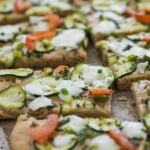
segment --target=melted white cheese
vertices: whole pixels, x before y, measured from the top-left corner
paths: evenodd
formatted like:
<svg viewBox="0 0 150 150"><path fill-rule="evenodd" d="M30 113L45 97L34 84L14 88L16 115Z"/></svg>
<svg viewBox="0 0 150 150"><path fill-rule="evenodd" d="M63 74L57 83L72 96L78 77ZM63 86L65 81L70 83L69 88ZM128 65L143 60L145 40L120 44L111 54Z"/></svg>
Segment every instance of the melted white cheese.
<svg viewBox="0 0 150 150"><path fill-rule="evenodd" d="M6 26L1 26L0 29L0 40L5 41L11 40L14 36L14 34L18 33L19 31L19 26L11 25L4 25Z"/></svg>
<svg viewBox="0 0 150 150"><path fill-rule="evenodd" d="M73 115L71 115L66 117L63 119L69 118L69 122L65 124L62 126L61 125L61 129L65 130L70 129L74 131L75 133L79 134L81 130L83 130L86 126L86 120L80 117Z"/></svg>
<svg viewBox="0 0 150 150"><path fill-rule="evenodd" d="M123 51L121 54L125 56L135 55L136 56L142 59L144 58L145 55L146 57L146 49L143 48L138 46L135 46L130 49L126 51Z"/></svg>
<svg viewBox="0 0 150 150"><path fill-rule="evenodd" d="M39 97L35 99L31 102L29 103L28 108L32 110L33 111L35 111L39 109L40 108L48 107L49 106L53 106L51 99L47 98L43 96L42 96L40 97Z"/></svg>
<svg viewBox="0 0 150 150"><path fill-rule="evenodd" d="M56 47L63 47L76 48L78 44L80 44L85 38L85 33L82 29L78 29L75 28L71 29L65 30L60 33L55 37L51 40L52 44Z"/></svg>
<svg viewBox="0 0 150 150"><path fill-rule="evenodd" d="M113 40L109 42L107 42L107 43L111 50L115 52L116 53L120 53L129 45L130 46L134 46L135 44L131 41L127 39L124 39L120 41Z"/></svg>
<svg viewBox="0 0 150 150"><path fill-rule="evenodd" d="M92 138L91 145L92 147L96 147L97 149L98 150L119 150L120 149L118 145L116 144L114 140L107 135L102 135L97 137L96 136L93 140Z"/></svg>
<svg viewBox="0 0 150 150"><path fill-rule="evenodd" d="M123 128L122 131L130 138L145 139L146 139L147 136L145 132L145 128L143 124L139 122L132 122L126 121L122 123Z"/></svg>
<svg viewBox="0 0 150 150"><path fill-rule="evenodd" d="M144 74L149 63L150 62L145 62L137 64L137 72L142 73L140 74Z"/></svg>
<svg viewBox="0 0 150 150"><path fill-rule="evenodd" d="M105 20L106 21L102 21L94 26L92 32L95 33L100 33L108 35L109 34L117 30L117 28L114 22Z"/></svg>
<svg viewBox="0 0 150 150"><path fill-rule="evenodd" d="M75 137L76 139L76 136L72 134L66 134L64 135L59 135L55 136L55 137L53 142L54 146L61 148L59 147L64 147L69 145L69 143L70 145L72 141Z"/></svg>
<svg viewBox="0 0 150 150"><path fill-rule="evenodd" d="M115 40L108 42L107 43L111 50L116 53L124 56L128 56L133 55L138 57L142 59L143 58L145 57L143 56L148 56L149 58L149 50L147 50L137 45L136 45L131 41L127 39L124 39L120 41L115 41ZM130 48L126 49L127 46L130 46ZM124 50L125 49L127 50Z"/></svg>
<svg viewBox="0 0 150 150"><path fill-rule="evenodd" d="M109 85L113 80L113 75L112 75L110 70L109 69L105 67L104 69L104 67L96 66L84 65L83 72L82 76L85 83L90 84L92 84L93 87L108 87ZM102 73L98 73L99 70L102 70Z"/></svg>
<svg viewBox="0 0 150 150"><path fill-rule="evenodd" d="M74 96L77 97L78 96L83 92L82 87L82 85L84 83L80 82L79 84L78 82L74 82L70 80L64 80L60 82L56 88L57 91L61 92L61 90L65 88L68 92L68 95L66 96L72 96L70 97ZM61 93L62 95L64 94L62 93ZM81 86L80 84L80 83L81 83Z"/></svg>

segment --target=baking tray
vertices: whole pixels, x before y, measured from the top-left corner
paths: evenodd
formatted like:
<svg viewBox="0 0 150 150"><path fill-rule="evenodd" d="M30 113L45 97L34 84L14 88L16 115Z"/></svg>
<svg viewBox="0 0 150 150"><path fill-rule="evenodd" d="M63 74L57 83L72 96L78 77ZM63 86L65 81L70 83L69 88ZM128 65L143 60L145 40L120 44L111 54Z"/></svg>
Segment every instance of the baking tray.
<svg viewBox="0 0 150 150"><path fill-rule="evenodd" d="M116 89L114 91L112 102L112 117L119 118L117 119L124 120L128 120L132 121L137 120L137 118L135 110L136 110L135 107L133 100L133 98L130 91L125 91L121 92ZM88 56L87 63L90 64L96 65L100 65L103 63L101 63L99 55L95 49L91 47L89 47L88 52L87 50ZM5 121L0 121L0 127L2 127L3 128L5 133L8 140L9 142L9 137L13 127L15 123L15 121L13 120L3 120Z"/></svg>

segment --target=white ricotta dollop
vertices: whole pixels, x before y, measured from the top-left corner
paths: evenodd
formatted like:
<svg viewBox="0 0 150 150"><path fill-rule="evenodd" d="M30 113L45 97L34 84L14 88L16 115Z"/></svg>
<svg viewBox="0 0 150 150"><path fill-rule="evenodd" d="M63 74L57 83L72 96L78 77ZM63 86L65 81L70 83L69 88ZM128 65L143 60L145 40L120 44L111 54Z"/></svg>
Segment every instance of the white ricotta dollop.
<svg viewBox="0 0 150 150"><path fill-rule="evenodd" d="M92 85L92 87L108 87L110 84L114 79L114 78L111 71L108 68L104 67L96 66L84 65L82 77L85 82L86 83Z"/></svg>
<svg viewBox="0 0 150 150"><path fill-rule="evenodd" d="M82 88L84 85L85 84L81 81L74 81L68 80L64 80L60 82L61 83L57 85L56 90L60 92L61 92L62 89L66 89L68 91L68 95L71 96L75 96L76 97L80 95L83 91Z"/></svg>
<svg viewBox="0 0 150 150"><path fill-rule="evenodd" d="M0 29L0 40L2 41L6 41L10 40L15 36L13 35L19 32L19 26L15 25L4 25L6 26L1 26Z"/></svg>
<svg viewBox="0 0 150 150"><path fill-rule="evenodd" d="M148 61L146 62L145 62L137 64L137 72L142 73L140 74L144 74L149 63Z"/></svg>
<svg viewBox="0 0 150 150"><path fill-rule="evenodd" d="M63 47L72 48L76 48L78 45L79 44L85 39L85 32L81 29L72 28L72 29L65 30L60 33L55 37L51 40L52 44L56 47Z"/></svg>
<svg viewBox="0 0 150 150"><path fill-rule="evenodd" d="M66 134L64 135L59 135L55 136L54 140L53 141L54 146L59 147L64 147L69 145L70 143L71 145L72 140L76 138L77 137L73 134Z"/></svg>
<svg viewBox="0 0 150 150"><path fill-rule="evenodd" d="M50 99L46 97L43 96L39 97L35 99L29 103L28 108L32 110L33 111L35 111L39 109L40 108L48 107L49 106L53 106L51 99Z"/></svg>
<svg viewBox="0 0 150 150"><path fill-rule="evenodd" d="M92 138L91 145L93 147L95 147L99 150L119 150L120 149L118 145L116 144L114 140L107 135L103 135L96 137L93 139Z"/></svg>
<svg viewBox="0 0 150 150"><path fill-rule="evenodd" d="M145 128L143 124L139 122L132 122L126 121L122 123L123 128L122 131L130 138L145 139L146 139L147 135L146 136Z"/></svg>
<svg viewBox="0 0 150 150"><path fill-rule="evenodd" d="M61 125L61 129L65 130L69 129L68 128L72 130L76 133L79 134L80 132L81 131L85 128L87 123L86 120L80 117L74 115L70 115L66 117L63 119L69 118L69 122L65 124L62 126Z"/></svg>

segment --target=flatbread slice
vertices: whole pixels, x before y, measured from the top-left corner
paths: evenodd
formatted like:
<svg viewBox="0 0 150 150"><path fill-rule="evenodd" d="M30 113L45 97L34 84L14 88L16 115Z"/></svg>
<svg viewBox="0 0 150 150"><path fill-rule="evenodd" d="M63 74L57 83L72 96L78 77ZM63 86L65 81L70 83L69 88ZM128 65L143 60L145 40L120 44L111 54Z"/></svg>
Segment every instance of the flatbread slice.
<svg viewBox="0 0 150 150"><path fill-rule="evenodd" d="M119 150L123 148L118 141L122 139L126 139L126 144L125 148L132 147L132 149L138 148L142 150L146 149L146 144L147 136L145 130L144 132L145 127L143 123L137 122L124 121L120 122L120 121L115 119L97 118L82 118L78 116L74 115L70 115L65 117L59 117L55 115L49 115L46 120L37 120L34 118L27 118L27 116L20 116L12 132L10 139L11 146L12 150L19 150L21 145L23 150L28 150L35 149L40 150L45 148L54 149L70 149L75 150L87 149L94 148L99 149L101 148L111 150ZM53 125L49 126L49 130L47 127L47 132L52 129L54 125L58 124L57 128L53 128L53 136L48 136L51 138L46 138L43 143L38 144L40 137L38 134L39 133L44 137L45 137L43 132L45 121L48 125L48 119L50 123L53 118ZM111 136L118 133L123 136L119 136L117 141ZM33 136L35 129L37 136ZM121 143L125 143L122 140ZM134 143L138 143L137 145ZM55 118L55 123L54 121Z"/></svg>
<svg viewBox="0 0 150 150"><path fill-rule="evenodd" d="M144 46L140 45L140 43L141 39L137 38L140 37L136 34L137 35L133 35L126 38L117 39L112 37L110 40L106 40L98 42L96 44L98 52L99 52L104 64L109 66L113 71L115 75L117 87L121 90L125 90L129 88L133 82L144 79L150 79L150 71L148 65L149 67L149 62L147 58L149 58L149 49L145 46L149 44L145 42ZM131 38L136 37L137 39L137 41L136 41L129 39L129 37ZM141 34L144 38L145 35L141 33Z"/></svg>
<svg viewBox="0 0 150 150"><path fill-rule="evenodd" d="M108 9L101 11L95 11L89 14L88 17L88 26L90 30L91 36L91 37L95 44L98 40L108 39L106 38L112 35L119 37L124 37L124 36L138 33L146 31L148 31L148 25L140 23L131 17L127 17L122 14L125 12L118 12L114 10L110 11L108 11L110 9ZM124 7L126 8L127 6L125 5Z"/></svg>
<svg viewBox="0 0 150 150"><path fill-rule="evenodd" d="M51 67L55 67L59 65L68 65L72 66L78 63L82 62L86 62L87 56L86 51L88 44L88 39L86 31L86 19L82 13L77 12L67 16L64 18L60 18L58 15L49 13L43 16L32 16L29 18L29 22L23 24L9 25L0 27L0 41L8 43L6 44L2 44L0 48L0 68L10 68L27 67L34 68ZM51 19L55 20L52 23ZM9 43L8 41L14 41Z"/></svg>
<svg viewBox="0 0 150 150"><path fill-rule="evenodd" d="M44 71L34 71L34 73L32 69L25 69L21 68L17 69L11 69L1 70L0 80L1 86L0 91L0 119L15 119L19 114L28 113L29 115L41 118L45 117L48 114L53 113L65 115L74 114L82 116L93 116L91 117L103 116L108 117L111 113L111 104L112 90L108 89L112 84L114 77L111 70L105 67L99 66L92 66L84 64L80 64L73 68L69 68L65 66L60 66L53 70L50 68L45 68Z"/></svg>

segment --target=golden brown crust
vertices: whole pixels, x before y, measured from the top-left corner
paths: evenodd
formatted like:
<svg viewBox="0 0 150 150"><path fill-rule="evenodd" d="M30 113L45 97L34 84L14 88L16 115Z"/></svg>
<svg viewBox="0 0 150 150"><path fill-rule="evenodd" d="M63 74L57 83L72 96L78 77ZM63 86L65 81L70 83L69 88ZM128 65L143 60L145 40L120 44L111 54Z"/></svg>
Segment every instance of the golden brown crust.
<svg viewBox="0 0 150 150"><path fill-rule="evenodd" d="M25 21L25 19L26 21L28 17L22 14L13 13L11 14L7 14L5 15L1 14L0 17L0 25L11 24L13 24Z"/></svg>
<svg viewBox="0 0 150 150"><path fill-rule="evenodd" d="M51 51L53 52L43 54L43 56L39 57L40 58L36 57L29 56L31 57L24 56L21 58L16 60L12 68L17 68L22 67L27 68L25 67L35 68L52 67L56 67L60 65L65 65L72 66L76 64L81 62L85 62L87 58L87 55L84 49L83 48L79 48L79 49L69 51L62 49ZM3 65L5 64L0 63L0 68L3 69L7 67Z"/></svg>
<svg viewBox="0 0 150 150"><path fill-rule="evenodd" d="M119 89L120 90L126 90L130 88L133 82L135 82L141 80L145 80L143 79L148 80L150 80L150 71L147 71L143 74L137 73L133 73L129 75L127 75L123 77L118 79L117 82L117 86Z"/></svg>
<svg viewBox="0 0 150 150"><path fill-rule="evenodd" d="M133 83L131 88L133 96L136 106L138 115L141 120L142 120L144 116L148 111L148 109L145 102L147 100L148 96L148 95L142 88L141 90L138 82L134 82L136 83ZM150 85L150 81L146 81L149 82Z"/></svg>
<svg viewBox="0 0 150 150"><path fill-rule="evenodd" d="M21 120L17 121L17 122L11 134L10 138L10 142L11 150L32 150L32 144L33 142L30 136L27 131L28 131L29 125L30 127L30 122L25 120L26 121L22 120Z"/></svg>

